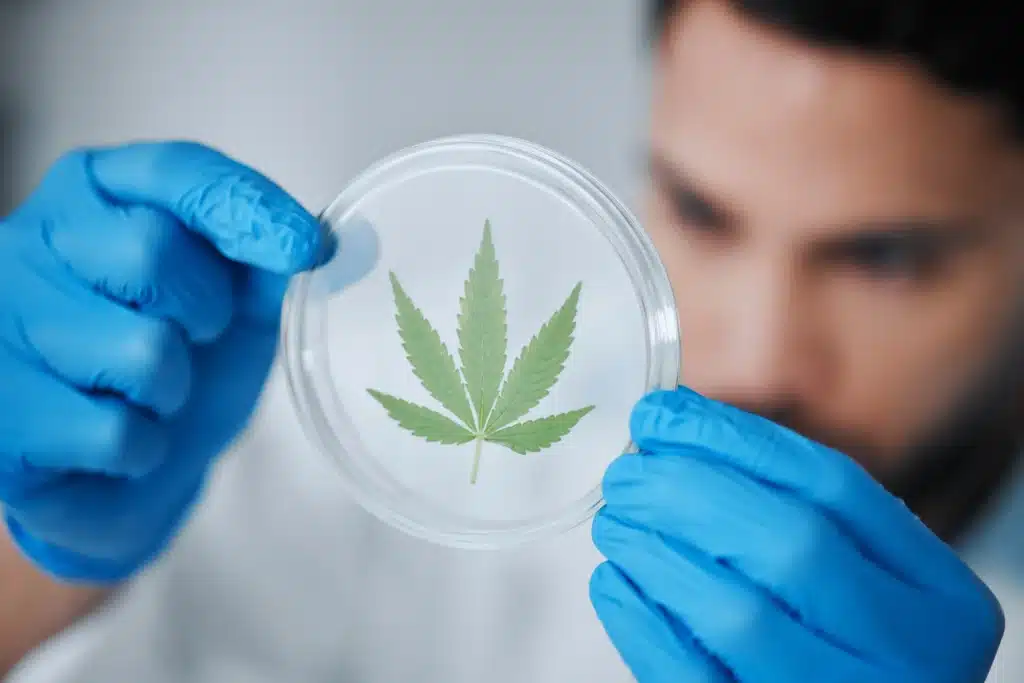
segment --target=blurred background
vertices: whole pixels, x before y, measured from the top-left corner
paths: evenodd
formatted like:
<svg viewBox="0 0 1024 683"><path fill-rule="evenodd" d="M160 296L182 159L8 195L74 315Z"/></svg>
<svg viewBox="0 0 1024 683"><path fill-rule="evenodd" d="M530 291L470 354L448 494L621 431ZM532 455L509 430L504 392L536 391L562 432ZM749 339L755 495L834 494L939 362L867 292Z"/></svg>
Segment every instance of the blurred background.
<svg viewBox="0 0 1024 683"><path fill-rule="evenodd" d="M640 3L629 1L527 0L482 3L469 0L301 0L141 2L110 0L86 2L0 0L3 155L3 199L24 195L57 154L71 146L143 138L191 138L210 142L267 172L314 211L326 205L352 175L380 157L403 146L446 134L488 132L515 135L549 146L575 158L623 195L632 194L639 167L635 136L643 133L644 79Z"/></svg>

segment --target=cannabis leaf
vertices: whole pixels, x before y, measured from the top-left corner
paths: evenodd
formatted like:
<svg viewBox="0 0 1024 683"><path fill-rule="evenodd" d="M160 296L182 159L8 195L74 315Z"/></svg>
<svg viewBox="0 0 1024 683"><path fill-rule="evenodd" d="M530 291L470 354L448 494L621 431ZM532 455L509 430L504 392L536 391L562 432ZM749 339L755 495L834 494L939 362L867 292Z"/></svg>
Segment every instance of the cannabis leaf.
<svg viewBox="0 0 1024 683"><path fill-rule="evenodd" d="M466 424L473 424L473 416L462 379L457 369L453 358L437 332L404 291L394 273L390 277L397 311L396 316L404 349L413 372L433 398Z"/></svg>
<svg viewBox="0 0 1024 683"><path fill-rule="evenodd" d="M582 409L534 420L526 421L495 431L488 436L488 441L506 446L515 452L523 454L533 452L538 452L549 447L559 440L573 428L587 414L593 410L593 405Z"/></svg>
<svg viewBox="0 0 1024 683"><path fill-rule="evenodd" d="M402 287L393 271L390 275L400 339L413 372L430 395L447 411L448 415L374 389L366 390L400 427L429 442L451 445L475 444L470 483L477 481L483 443L490 442L520 454L537 453L562 440L595 406L521 422L553 389L568 359L574 335L582 283L578 283L561 306L522 349L505 378L507 358L507 307L490 222L485 221L483 236L465 283L457 318L459 366L437 332Z"/></svg>
<svg viewBox="0 0 1024 683"><path fill-rule="evenodd" d="M458 334L462 372L477 417L473 427L481 428L497 397L506 361L507 331L503 283L499 276L498 263L493 245L490 224L487 220L482 242L465 285L458 318Z"/></svg>
<svg viewBox="0 0 1024 683"><path fill-rule="evenodd" d="M475 438L474 433L447 417L432 410L382 392L367 390L381 404L392 418L410 432L429 441L445 444L458 445L468 443Z"/></svg>
<svg viewBox="0 0 1024 683"><path fill-rule="evenodd" d="M496 429L506 426L528 413L547 395L556 382L567 360L575 326L575 318L582 285L577 284L565 302L543 326L525 347L520 355L514 362L488 421L488 427Z"/></svg>

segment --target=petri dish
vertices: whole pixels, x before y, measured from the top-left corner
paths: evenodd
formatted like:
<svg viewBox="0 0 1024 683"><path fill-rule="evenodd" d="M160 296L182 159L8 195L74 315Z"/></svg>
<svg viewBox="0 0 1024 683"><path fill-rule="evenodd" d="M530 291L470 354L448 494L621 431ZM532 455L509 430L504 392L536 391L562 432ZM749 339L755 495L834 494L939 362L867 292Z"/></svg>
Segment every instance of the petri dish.
<svg viewBox="0 0 1024 683"><path fill-rule="evenodd" d="M283 359L291 398L308 439L334 463L354 500L380 520L419 539L459 548L496 549L555 536L588 521L602 505L601 480L607 465L631 447L628 424L633 405L645 392L676 387L680 354L676 312L670 283L654 247L635 217L604 185L573 161L533 143L501 136L473 135L436 140L404 149L368 168L348 185L320 217L338 244L334 258L320 268L295 278L286 297L282 330Z"/></svg>

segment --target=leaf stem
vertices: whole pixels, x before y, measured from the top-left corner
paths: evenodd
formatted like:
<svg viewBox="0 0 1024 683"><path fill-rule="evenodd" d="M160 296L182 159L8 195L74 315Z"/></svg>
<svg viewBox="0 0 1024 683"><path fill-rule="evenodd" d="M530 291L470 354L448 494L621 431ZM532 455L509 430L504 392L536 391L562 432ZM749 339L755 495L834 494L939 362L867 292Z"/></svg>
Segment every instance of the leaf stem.
<svg viewBox="0 0 1024 683"><path fill-rule="evenodd" d="M470 482L471 484L475 484L478 476L483 442L482 438L478 436L475 440L474 455L471 473Z"/></svg>

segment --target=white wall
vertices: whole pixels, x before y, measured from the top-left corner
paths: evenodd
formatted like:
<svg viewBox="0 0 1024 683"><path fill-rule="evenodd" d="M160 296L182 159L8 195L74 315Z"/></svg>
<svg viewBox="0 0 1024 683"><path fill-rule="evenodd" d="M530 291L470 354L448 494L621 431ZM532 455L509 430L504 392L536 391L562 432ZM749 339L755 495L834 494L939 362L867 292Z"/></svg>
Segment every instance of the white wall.
<svg viewBox="0 0 1024 683"><path fill-rule="evenodd" d="M635 0L286 0L69 1L11 2L1 15L8 32L3 68L18 114L14 129L16 163L10 185L17 196L24 194L54 157L70 145L142 137L191 137L208 141L264 169L314 210L326 204L353 173L393 149L439 135L463 132L498 132L530 138L576 158L620 192L631 195L644 113L638 4Z"/></svg>

